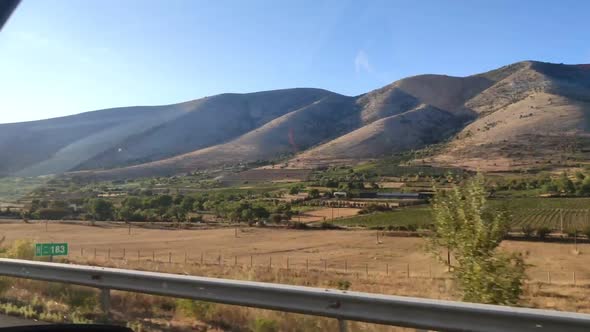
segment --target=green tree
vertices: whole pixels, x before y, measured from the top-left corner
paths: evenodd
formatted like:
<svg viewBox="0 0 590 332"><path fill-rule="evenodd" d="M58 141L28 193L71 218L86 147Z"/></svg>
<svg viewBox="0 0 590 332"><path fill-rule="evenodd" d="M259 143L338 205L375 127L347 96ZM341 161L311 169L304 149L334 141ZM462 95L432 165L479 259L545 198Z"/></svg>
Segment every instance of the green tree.
<svg viewBox="0 0 590 332"><path fill-rule="evenodd" d="M583 195L590 195L590 176L585 178L584 179L580 185L578 190L578 194Z"/></svg>
<svg viewBox="0 0 590 332"><path fill-rule="evenodd" d="M125 198L122 202L122 206L124 206L128 208L133 211L135 211L143 208L143 204L142 200L138 197L134 197L133 196Z"/></svg>
<svg viewBox="0 0 590 332"><path fill-rule="evenodd" d="M188 212L193 211L196 200L195 198L190 196L185 196L187 197L184 197L180 205L184 210Z"/></svg>
<svg viewBox="0 0 590 332"><path fill-rule="evenodd" d="M437 190L433 202L434 229L429 241L429 251L439 259L441 251L449 250L457 263L450 266L458 282L465 301L510 305L516 304L521 294L524 277L524 262L520 255L501 252L497 249L508 229L509 221L509 214L504 210L491 209L487 203L487 193L485 189L483 176L479 175L467 181L463 186L453 185L452 189L448 191Z"/></svg>
<svg viewBox="0 0 590 332"><path fill-rule="evenodd" d="M319 190L314 188L309 191L309 197L313 199L319 198L320 197L320 193Z"/></svg>
<svg viewBox="0 0 590 332"><path fill-rule="evenodd" d="M570 180L565 172L564 172L557 181L556 185L557 185L558 190L565 193L574 193L575 191L575 187L574 183Z"/></svg>
<svg viewBox="0 0 590 332"><path fill-rule="evenodd" d="M167 212L167 214L171 216L175 221L180 222L184 222L186 219L187 215L187 211L182 208L182 207L177 205L173 205Z"/></svg>
<svg viewBox="0 0 590 332"><path fill-rule="evenodd" d="M95 220L108 220L113 219L114 213L114 209L113 204L109 201L100 198L98 199L94 199L89 202L89 206L88 210L92 215Z"/></svg>
<svg viewBox="0 0 590 332"><path fill-rule="evenodd" d="M300 187L298 186L292 186L289 191L289 194L294 195L298 194L300 191Z"/></svg>

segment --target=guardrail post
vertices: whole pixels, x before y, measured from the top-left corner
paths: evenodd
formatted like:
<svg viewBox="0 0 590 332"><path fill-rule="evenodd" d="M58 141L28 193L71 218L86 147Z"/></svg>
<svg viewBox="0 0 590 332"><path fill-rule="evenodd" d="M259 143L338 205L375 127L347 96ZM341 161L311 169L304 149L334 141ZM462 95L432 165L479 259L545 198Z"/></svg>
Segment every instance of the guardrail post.
<svg viewBox="0 0 590 332"><path fill-rule="evenodd" d="M347 321L340 319L338 319L339 331L340 332L347 332L348 330Z"/></svg>
<svg viewBox="0 0 590 332"><path fill-rule="evenodd" d="M101 308L107 320L110 318L110 289L108 288L101 288L100 291L101 292L100 297Z"/></svg>

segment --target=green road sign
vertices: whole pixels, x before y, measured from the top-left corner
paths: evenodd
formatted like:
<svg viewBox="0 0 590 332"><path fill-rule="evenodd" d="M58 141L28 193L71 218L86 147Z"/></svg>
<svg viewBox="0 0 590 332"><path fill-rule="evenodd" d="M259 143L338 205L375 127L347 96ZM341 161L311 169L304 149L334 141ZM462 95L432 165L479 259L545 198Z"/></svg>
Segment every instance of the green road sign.
<svg viewBox="0 0 590 332"><path fill-rule="evenodd" d="M36 246L35 256L62 256L68 254L68 243L37 243Z"/></svg>

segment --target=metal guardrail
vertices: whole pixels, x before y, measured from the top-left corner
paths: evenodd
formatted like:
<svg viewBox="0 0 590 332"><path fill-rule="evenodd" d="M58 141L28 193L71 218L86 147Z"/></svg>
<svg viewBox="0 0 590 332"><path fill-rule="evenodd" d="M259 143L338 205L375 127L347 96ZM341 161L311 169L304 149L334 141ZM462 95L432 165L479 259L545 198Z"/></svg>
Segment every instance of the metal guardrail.
<svg viewBox="0 0 590 332"><path fill-rule="evenodd" d="M103 309L109 311L110 289L128 291L252 307L335 318L339 320L341 332L346 330L346 320L442 331L590 331L590 315L566 312L478 304L405 297L266 283L222 279L130 270L10 259L0 259L0 275L14 277L89 286L101 289Z"/></svg>

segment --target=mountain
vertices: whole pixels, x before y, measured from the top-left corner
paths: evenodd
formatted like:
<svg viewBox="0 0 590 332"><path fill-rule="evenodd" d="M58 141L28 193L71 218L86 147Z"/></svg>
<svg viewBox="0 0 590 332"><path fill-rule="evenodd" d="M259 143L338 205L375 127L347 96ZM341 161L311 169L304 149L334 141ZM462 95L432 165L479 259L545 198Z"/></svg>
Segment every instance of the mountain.
<svg viewBox="0 0 590 332"><path fill-rule="evenodd" d="M291 89L242 94L224 94L166 106L117 108L46 120L0 125L0 175L36 175L69 172L76 176L108 179L177 174L222 165L292 157L288 163L293 167L305 167L378 158L411 149L419 149L434 143L447 142L436 154L419 162L484 170L504 170L533 167L556 162L556 152L575 150L577 158L585 159L585 146L589 143L587 114L590 110L590 66L555 64L531 61L523 61L487 72L465 77L454 77L442 75L422 75L406 78L360 96L350 97L319 89Z"/></svg>

